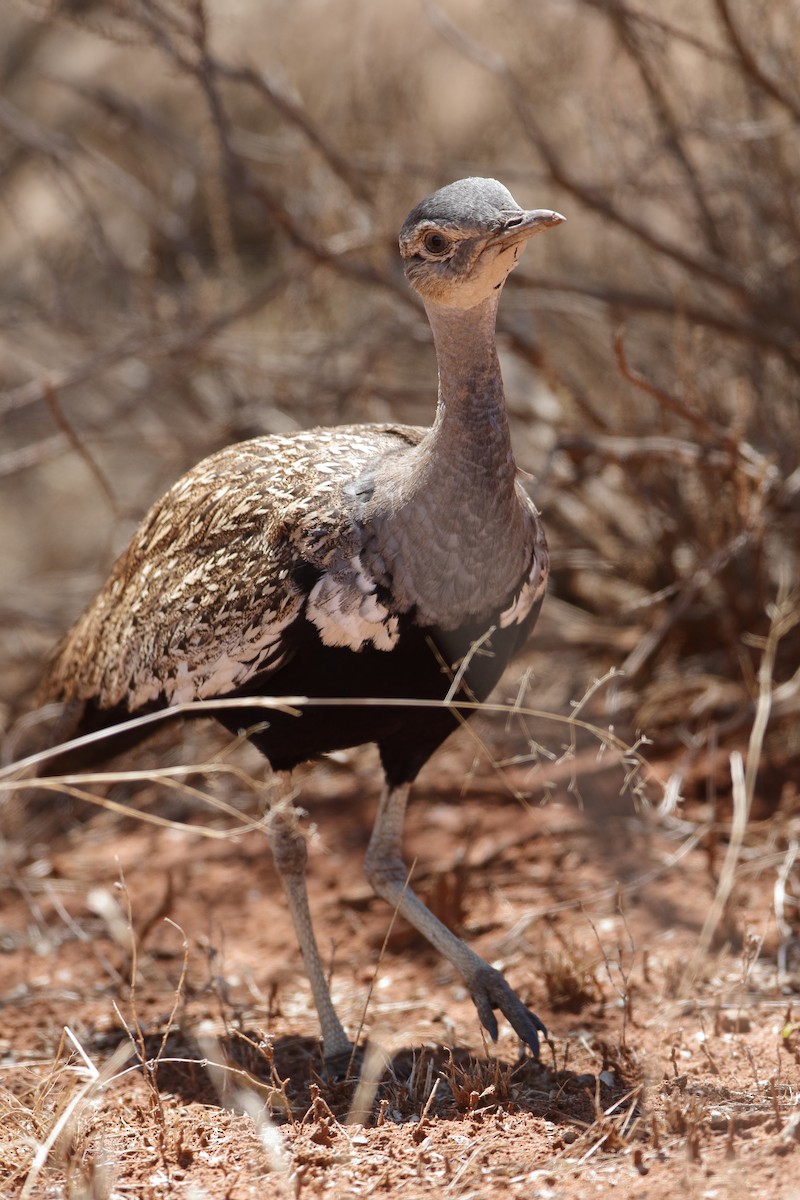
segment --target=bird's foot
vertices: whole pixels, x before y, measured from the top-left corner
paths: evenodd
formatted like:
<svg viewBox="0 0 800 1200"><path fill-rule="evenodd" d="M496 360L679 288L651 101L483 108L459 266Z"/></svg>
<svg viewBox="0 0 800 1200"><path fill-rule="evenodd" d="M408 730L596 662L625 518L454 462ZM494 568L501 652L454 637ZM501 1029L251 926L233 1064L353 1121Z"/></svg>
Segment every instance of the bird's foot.
<svg viewBox="0 0 800 1200"><path fill-rule="evenodd" d="M507 1019L521 1040L527 1044L535 1057L539 1056L539 1034L547 1038L547 1030L542 1021L525 1006L510 987L501 973L487 964L483 964L469 982L470 991L481 1022L494 1042L498 1036L498 1024L493 1010L498 1009Z"/></svg>
<svg viewBox="0 0 800 1200"><path fill-rule="evenodd" d="M322 1073L323 1077L330 1082L342 1082L349 1078L357 1078L363 1057L363 1051L357 1046L350 1045L347 1049L338 1050L324 1056Z"/></svg>

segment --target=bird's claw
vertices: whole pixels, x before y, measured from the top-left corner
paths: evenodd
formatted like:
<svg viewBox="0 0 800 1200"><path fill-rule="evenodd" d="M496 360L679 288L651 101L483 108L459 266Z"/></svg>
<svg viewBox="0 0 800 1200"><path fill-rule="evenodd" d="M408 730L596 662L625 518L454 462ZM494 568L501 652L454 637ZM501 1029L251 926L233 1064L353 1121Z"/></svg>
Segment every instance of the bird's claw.
<svg viewBox="0 0 800 1200"><path fill-rule="evenodd" d="M355 1067L355 1074L357 1078L363 1054L359 1046L350 1046L350 1049L338 1050L324 1057L321 1076L330 1082L339 1082L343 1081L351 1076L351 1072Z"/></svg>
<svg viewBox="0 0 800 1200"><path fill-rule="evenodd" d="M539 1035L547 1038L547 1029L541 1020L525 1006L510 987L500 972L486 964L470 982L470 991L478 1013L479 1019L493 1041L498 1039L498 1024L493 1010L498 1009L507 1019L517 1034L530 1048L534 1056L538 1058L540 1045Z"/></svg>

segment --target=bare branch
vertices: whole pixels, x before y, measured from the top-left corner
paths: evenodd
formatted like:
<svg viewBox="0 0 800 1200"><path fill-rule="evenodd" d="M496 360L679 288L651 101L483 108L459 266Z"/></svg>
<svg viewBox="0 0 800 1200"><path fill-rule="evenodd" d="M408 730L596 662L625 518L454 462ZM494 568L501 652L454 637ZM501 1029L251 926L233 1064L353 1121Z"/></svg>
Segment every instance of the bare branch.
<svg viewBox="0 0 800 1200"><path fill-rule="evenodd" d="M776 353L795 369L800 368L800 345L795 335L775 324L758 321L752 316L714 308L710 302L704 305L684 299L625 289L566 281L540 276L534 279L523 275L513 281L513 285L554 294L561 292L585 297L607 305L616 312L623 311L667 314L716 331L730 337Z"/></svg>
<svg viewBox="0 0 800 1200"><path fill-rule="evenodd" d="M737 448L737 443L726 431L713 424L698 410L680 398L664 391L629 366L624 349L624 332L620 329L614 337L614 350L621 374L638 388L657 400L662 407L687 421L699 432L725 445L734 452Z"/></svg>
<svg viewBox="0 0 800 1200"><path fill-rule="evenodd" d="M739 31L731 11L729 0L714 0L720 19L730 43L733 47L747 76L761 89L792 114L795 121L800 121L800 100L764 69Z"/></svg>
<svg viewBox="0 0 800 1200"><path fill-rule="evenodd" d="M663 133L667 148L679 165L691 191L709 247L715 256L724 256L725 248L716 220L705 193L704 178L696 169L686 146L681 125L674 112L666 91L643 46L638 32L631 17L622 5L610 4L609 10L620 41L635 65L650 100L652 112Z"/></svg>
<svg viewBox="0 0 800 1200"><path fill-rule="evenodd" d="M716 553L710 561L693 574L682 586L675 601L658 621L644 636L622 665L621 672L629 681L638 677L646 664L653 656L673 628L678 625L697 596L715 576L719 574L729 562L743 552L754 536L754 529L748 528L741 531Z"/></svg>
<svg viewBox="0 0 800 1200"><path fill-rule="evenodd" d="M64 434L70 444L84 462L109 504L114 516L121 516L121 511L114 492L106 475L64 414L56 390L48 380L43 384L44 398L57 426Z"/></svg>
<svg viewBox="0 0 800 1200"><path fill-rule="evenodd" d="M160 20L157 7L155 16L146 13L147 9L153 7L152 0L145 0L145 20L154 38L168 56L185 72L195 77L206 95L214 124L219 136L224 137L229 167L233 160L232 141L225 110L216 92L216 77L243 84L259 92L293 126L298 129L326 162L331 169L360 200L369 201L369 192L361 176L331 144L311 118L299 99L267 75L248 66L232 66L221 61L210 52L207 39L207 29L202 6L197 0L192 0L195 20L192 38L196 54L192 56L181 50L174 39L168 36Z"/></svg>
<svg viewBox="0 0 800 1200"><path fill-rule="evenodd" d="M553 181L593 211L634 236L644 244L687 269L691 273L719 285L741 300L750 300L748 287L740 271L723 261L692 253L687 244L671 241L616 205L603 191L573 175L545 133L534 112L525 90L502 56L475 44L433 0L425 0L425 8L430 20L439 33L468 59L494 74L504 85L524 132L544 160Z"/></svg>
<svg viewBox="0 0 800 1200"><path fill-rule="evenodd" d="M628 22L635 22L646 28L657 31L676 43L681 43L699 51L709 60L719 62L731 67L736 67L737 61L736 56L689 32L653 13L632 7L623 3L619 0L581 0L585 5L605 13L622 14Z"/></svg>
<svg viewBox="0 0 800 1200"><path fill-rule="evenodd" d="M49 390L63 391L96 377L112 367L130 358L179 357L190 352L219 333L233 323L260 310L278 297L287 285L288 277L281 277L256 290L230 309L187 331L157 335L136 335L127 337L108 349L89 356L65 371L51 373L45 380L34 380L0 394L0 417L11 411L46 399Z"/></svg>

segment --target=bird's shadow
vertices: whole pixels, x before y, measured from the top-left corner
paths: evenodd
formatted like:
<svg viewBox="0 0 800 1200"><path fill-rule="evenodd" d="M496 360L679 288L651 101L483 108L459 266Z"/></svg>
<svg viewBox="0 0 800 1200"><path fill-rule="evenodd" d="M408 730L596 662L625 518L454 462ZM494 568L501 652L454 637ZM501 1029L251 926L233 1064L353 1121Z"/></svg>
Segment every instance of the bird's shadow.
<svg viewBox="0 0 800 1200"><path fill-rule="evenodd" d="M356 1048L350 1062L325 1063L317 1040L288 1036L265 1042L262 1033L239 1028L214 1039L213 1047L176 1028L164 1039L163 1034L143 1035L136 1051L150 1085L185 1102L241 1109L246 1096L260 1102L274 1121L320 1120L343 1122L353 1119L364 1125L420 1121L424 1116L456 1121L484 1118L498 1111L534 1114L555 1124L585 1125L596 1119L600 1086L604 1103L615 1100L614 1092L596 1079L545 1063L529 1057L511 1061L489 1055L476 1055L464 1048L435 1045L400 1049L369 1062L361 1048Z"/></svg>

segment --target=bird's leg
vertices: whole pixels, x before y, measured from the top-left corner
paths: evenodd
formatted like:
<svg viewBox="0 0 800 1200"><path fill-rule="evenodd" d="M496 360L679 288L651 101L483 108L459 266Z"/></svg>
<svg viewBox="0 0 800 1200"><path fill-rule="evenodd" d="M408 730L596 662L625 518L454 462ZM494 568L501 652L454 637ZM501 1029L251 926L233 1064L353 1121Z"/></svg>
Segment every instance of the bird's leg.
<svg viewBox="0 0 800 1200"><path fill-rule="evenodd" d="M286 893L289 908L305 965L321 1027L324 1057L329 1060L351 1054L352 1047L334 1009L311 920L306 883L307 846L305 837L299 827L298 813L291 798L289 773L281 773L282 784L280 797L271 809L268 821L269 839L275 863Z"/></svg>
<svg viewBox="0 0 800 1200"><path fill-rule="evenodd" d="M444 956L463 977L470 991L481 1021L493 1040L497 1040L498 1028L494 1010L499 1008L518 1035L538 1057L540 1033L546 1036L546 1029L542 1022L524 1006L499 972L471 950L429 911L408 885L408 872L401 855L402 829L410 784L393 787L387 785L383 791L365 860L365 872L374 891L390 904Z"/></svg>

